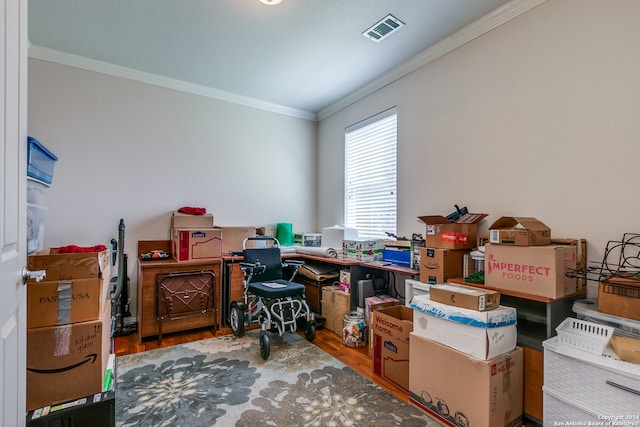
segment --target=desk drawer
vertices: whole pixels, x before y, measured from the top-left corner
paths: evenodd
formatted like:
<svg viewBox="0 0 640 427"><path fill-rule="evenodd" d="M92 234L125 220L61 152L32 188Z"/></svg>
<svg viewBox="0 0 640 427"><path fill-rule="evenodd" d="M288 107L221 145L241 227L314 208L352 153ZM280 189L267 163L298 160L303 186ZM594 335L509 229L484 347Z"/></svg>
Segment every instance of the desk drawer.
<svg viewBox="0 0 640 427"><path fill-rule="evenodd" d="M609 357L563 347L557 345L556 338L544 342L544 390L552 390L555 394L568 398L585 407L590 408L596 413L612 415L628 415L637 414L640 407L640 365L634 364L613 359Z"/></svg>

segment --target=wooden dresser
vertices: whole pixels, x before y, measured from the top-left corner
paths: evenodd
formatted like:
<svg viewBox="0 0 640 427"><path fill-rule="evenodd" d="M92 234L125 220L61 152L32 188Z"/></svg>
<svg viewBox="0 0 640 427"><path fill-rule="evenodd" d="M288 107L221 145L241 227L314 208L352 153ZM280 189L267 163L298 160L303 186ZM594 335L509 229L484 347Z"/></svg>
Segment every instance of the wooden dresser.
<svg viewBox="0 0 640 427"><path fill-rule="evenodd" d="M138 300L137 304L138 322L138 343L142 343L143 338L157 336L159 332L158 313L157 280L158 275L183 272L193 272L209 270L214 272L214 310L201 314L171 320L165 317L162 323L162 334L167 333L205 327L216 329L220 327L222 300L222 279L221 268L222 260L179 262L172 258L165 260L141 260L140 255L155 250L171 251L171 240L156 240L154 241L138 241Z"/></svg>

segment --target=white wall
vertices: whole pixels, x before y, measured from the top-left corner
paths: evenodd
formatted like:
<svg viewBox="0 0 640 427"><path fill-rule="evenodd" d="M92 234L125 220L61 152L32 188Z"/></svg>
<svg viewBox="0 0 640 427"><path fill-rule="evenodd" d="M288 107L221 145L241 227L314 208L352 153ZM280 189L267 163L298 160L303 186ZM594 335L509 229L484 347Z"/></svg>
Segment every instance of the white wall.
<svg viewBox="0 0 640 427"><path fill-rule="evenodd" d="M169 239L170 212L184 206L204 207L213 214L217 225L273 225L278 222L291 222L296 232L316 231L316 123L182 92L30 58L29 65L28 134L38 139L60 158L55 165L53 183L46 193L47 216L45 246L52 247L74 244L85 246L108 244L112 237L117 237L117 227L121 217L126 222L125 249L131 260L129 267L132 284L133 310L135 314L137 240Z"/></svg>
<svg viewBox="0 0 640 427"><path fill-rule="evenodd" d="M496 219L503 215L536 217L551 227L553 237L579 237L588 239L589 259L600 263L608 241L621 239L625 232L640 233L638 183L640 179L640 57L638 53L640 2L633 0L550 0L321 121L319 128L319 226L343 222L343 175L335 172L343 170L344 128L394 105L398 107L398 232L402 235L425 231L417 216L429 214L449 214L455 204L466 205L471 211L491 214L480 226L483 232Z"/></svg>

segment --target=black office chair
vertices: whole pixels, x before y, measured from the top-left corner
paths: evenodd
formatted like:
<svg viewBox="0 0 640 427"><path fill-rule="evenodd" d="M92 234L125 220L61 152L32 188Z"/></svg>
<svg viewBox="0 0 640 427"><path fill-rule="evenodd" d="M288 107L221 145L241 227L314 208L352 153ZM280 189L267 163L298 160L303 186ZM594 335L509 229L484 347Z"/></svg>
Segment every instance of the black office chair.
<svg viewBox="0 0 640 427"><path fill-rule="evenodd" d="M238 337L243 335L245 326L255 323L259 323L261 328L260 337L260 354L265 361L270 355L270 343L269 332L277 333L282 337L286 332L296 333L299 322L303 326L306 339L312 342L315 338L316 332L316 325L314 315L307 305L305 298L305 288L303 284L292 282L298 269L304 262L296 260L282 260L279 241L272 237L246 238L243 243L243 252L244 260L240 263L240 267L244 274L244 294L243 301L233 301L230 306L229 323L233 334ZM284 275L283 269L292 268L293 272L289 280L283 279ZM248 242L251 246L259 243L261 247L247 247Z"/></svg>

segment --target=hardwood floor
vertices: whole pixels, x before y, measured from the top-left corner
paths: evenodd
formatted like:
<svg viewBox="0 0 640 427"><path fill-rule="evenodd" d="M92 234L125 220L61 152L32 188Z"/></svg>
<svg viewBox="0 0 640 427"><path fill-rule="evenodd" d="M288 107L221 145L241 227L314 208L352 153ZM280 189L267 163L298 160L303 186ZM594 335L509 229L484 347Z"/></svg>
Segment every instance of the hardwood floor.
<svg viewBox="0 0 640 427"><path fill-rule="evenodd" d="M408 392L374 373L372 360L368 354L368 347L360 348L351 348L343 345L341 336L321 327L317 332L314 344L344 363L373 382L384 388L404 402L408 402ZM164 334L162 344L158 345L158 339L152 338L143 340L142 344L137 343L137 333L116 337L114 341L114 350L117 356L141 352L180 344L193 341L223 336L232 333L228 327L223 327L214 333L211 329L197 329L178 333Z"/></svg>

